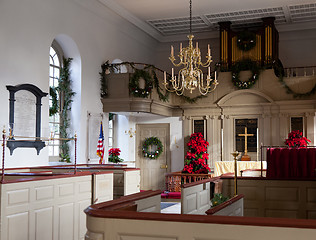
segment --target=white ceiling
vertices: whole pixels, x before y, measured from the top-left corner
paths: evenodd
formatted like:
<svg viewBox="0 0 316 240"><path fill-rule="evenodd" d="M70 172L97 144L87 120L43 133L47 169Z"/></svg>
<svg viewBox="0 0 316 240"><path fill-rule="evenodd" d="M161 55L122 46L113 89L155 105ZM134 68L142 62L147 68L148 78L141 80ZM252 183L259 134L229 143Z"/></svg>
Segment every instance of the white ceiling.
<svg viewBox="0 0 316 240"><path fill-rule="evenodd" d="M215 33L218 35L218 22L227 21L232 21L232 28L242 28L255 26L261 23L261 18L272 16L276 18L275 23L278 29L283 31L292 30L316 28L316 2L305 0L222 0L192 0L192 28L193 32L210 36ZM168 41L177 37L181 38L189 33L189 0L98 0L102 3L155 38L160 41Z"/></svg>

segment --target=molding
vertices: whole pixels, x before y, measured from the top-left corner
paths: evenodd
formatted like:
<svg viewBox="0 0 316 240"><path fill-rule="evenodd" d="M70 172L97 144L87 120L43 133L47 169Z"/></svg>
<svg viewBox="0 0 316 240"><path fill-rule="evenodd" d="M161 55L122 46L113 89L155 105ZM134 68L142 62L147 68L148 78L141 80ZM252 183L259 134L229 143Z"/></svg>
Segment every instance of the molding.
<svg viewBox="0 0 316 240"><path fill-rule="evenodd" d="M220 99L217 103L217 105L221 106L225 106L225 103L229 100L237 96L247 94L252 94L262 98L268 102L269 103L274 103L274 101L272 98L265 94L259 91L251 89L245 89L243 90L234 91L232 92L227 94ZM236 103L237 106L241 104ZM234 104L233 106L235 106Z"/></svg>
<svg viewBox="0 0 316 240"><path fill-rule="evenodd" d="M159 41L162 41L162 35L147 23L141 20L134 15L129 12L114 1L112 0L98 0L99 2L103 4L114 12L120 16L133 24L140 29L148 34L154 38Z"/></svg>

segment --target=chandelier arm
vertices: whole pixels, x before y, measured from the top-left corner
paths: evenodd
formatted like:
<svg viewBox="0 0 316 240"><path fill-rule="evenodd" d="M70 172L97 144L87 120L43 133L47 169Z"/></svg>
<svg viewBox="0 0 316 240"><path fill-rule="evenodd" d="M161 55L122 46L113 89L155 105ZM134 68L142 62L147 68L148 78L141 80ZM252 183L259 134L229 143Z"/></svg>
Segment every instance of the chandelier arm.
<svg viewBox="0 0 316 240"><path fill-rule="evenodd" d="M183 61L178 62L180 63L175 63L175 59L171 59L169 58L173 65L177 67L178 67L185 64Z"/></svg>

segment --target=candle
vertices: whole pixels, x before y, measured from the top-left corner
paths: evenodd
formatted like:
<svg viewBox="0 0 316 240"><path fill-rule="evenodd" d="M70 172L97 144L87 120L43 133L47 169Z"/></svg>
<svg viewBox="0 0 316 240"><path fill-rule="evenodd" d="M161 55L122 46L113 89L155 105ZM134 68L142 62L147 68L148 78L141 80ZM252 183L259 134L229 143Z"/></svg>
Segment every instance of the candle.
<svg viewBox="0 0 316 240"><path fill-rule="evenodd" d="M172 68L172 80L174 77L174 68Z"/></svg>
<svg viewBox="0 0 316 240"><path fill-rule="evenodd" d="M216 74L216 70L215 73L215 81L217 79Z"/></svg>
<svg viewBox="0 0 316 240"><path fill-rule="evenodd" d="M164 81L166 84L166 71L164 71Z"/></svg>
<svg viewBox="0 0 316 240"><path fill-rule="evenodd" d="M210 53L210 45L208 43L208 56L212 55Z"/></svg>
<svg viewBox="0 0 316 240"><path fill-rule="evenodd" d="M210 67L208 67L208 76L210 79Z"/></svg>
<svg viewBox="0 0 316 240"><path fill-rule="evenodd" d="M198 51L198 42L196 42L196 51Z"/></svg>
<svg viewBox="0 0 316 240"><path fill-rule="evenodd" d="M182 50L182 43L180 43L180 53Z"/></svg>
<svg viewBox="0 0 316 240"><path fill-rule="evenodd" d="M175 56L174 55L174 50L172 44L171 46L171 57Z"/></svg>

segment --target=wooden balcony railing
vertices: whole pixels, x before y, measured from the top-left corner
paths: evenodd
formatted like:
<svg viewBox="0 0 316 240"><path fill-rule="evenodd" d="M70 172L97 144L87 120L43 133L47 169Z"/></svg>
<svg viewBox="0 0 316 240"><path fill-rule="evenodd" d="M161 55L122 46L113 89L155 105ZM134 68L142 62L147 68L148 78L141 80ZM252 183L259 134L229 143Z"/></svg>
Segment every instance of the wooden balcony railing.
<svg viewBox="0 0 316 240"><path fill-rule="evenodd" d="M285 77L298 77L315 76L316 70L316 66L307 66L303 67L292 67L284 68Z"/></svg>
<svg viewBox="0 0 316 240"><path fill-rule="evenodd" d="M166 190L170 192L181 192L181 185L206 179L214 177L214 174L193 174L177 172L173 172L171 173L167 173L165 176Z"/></svg>

